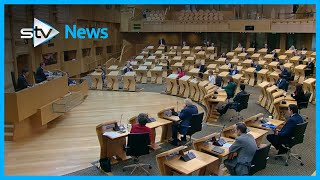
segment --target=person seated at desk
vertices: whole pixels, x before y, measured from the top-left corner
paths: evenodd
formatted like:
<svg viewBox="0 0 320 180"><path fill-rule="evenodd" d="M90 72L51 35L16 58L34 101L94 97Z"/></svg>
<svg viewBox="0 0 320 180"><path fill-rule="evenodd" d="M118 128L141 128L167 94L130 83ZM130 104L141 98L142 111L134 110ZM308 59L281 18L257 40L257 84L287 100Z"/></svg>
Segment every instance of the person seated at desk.
<svg viewBox="0 0 320 180"><path fill-rule="evenodd" d="M177 146L178 146L180 141L177 136L178 136L178 132L183 136L181 139L181 141L186 141L186 136L188 129L189 124L190 126L190 122L192 119L192 115L194 114L198 114L198 111L197 106L193 105L193 103L191 99L188 98L184 100L185 106L181 111L179 114L180 123L174 123L172 126L172 139L171 144Z"/></svg>
<svg viewBox="0 0 320 180"><path fill-rule="evenodd" d="M183 71L181 67L178 67L177 69L178 79L179 79L184 76L185 76L185 72Z"/></svg>
<svg viewBox="0 0 320 180"><path fill-rule="evenodd" d="M267 49L267 54L271 53L270 52L270 47L269 49L268 44L264 44L264 48Z"/></svg>
<svg viewBox="0 0 320 180"><path fill-rule="evenodd" d="M276 61L278 57L278 53L277 55L276 50L274 50L271 52L273 56L272 61Z"/></svg>
<svg viewBox="0 0 320 180"><path fill-rule="evenodd" d="M126 65L124 70L124 74L126 74L128 72L132 72L133 70L131 66L130 67L130 63L129 63L127 64Z"/></svg>
<svg viewBox="0 0 320 180"><path fill-rule="evenodd" d="M221 58L227 58L226 54L223 52L220 57Z"/></svg>
<svg viewBox="0 0 320 180"><path fill-rule="evenodd" d="M290 80L291 76L290 72L286 69L285 69L283 64L281 63L280 62L279 68L281 72L281 74L287 81Z"/></svg>
<svg viewBox="0 0 320 180"><path fill-rule="evenodd" d="M315 66L313 62L312 62L310 57L306 60L308 61L306 65L307 65L307 66L305 70L305 76L309 76L314 73L314 66Z"/></svg>
<svg viewBox="0 0 320 180"><path fill-rule="evenodd" d="M233 102L231 102L227 104L221 109L216 110L221 114L219 115L221 115L225 114L229 108L233 109L237 107L238 105L238 101L240 100L240 96L245 95L248 93L245 90L245 86L244 84L240 84L240 92L234 97Z"/></svg>
<svg viewBox="0 0 320 180"><path fill-rule="evenodd" d="M152 133L150 128L145 125L149 122L150 122L148 115L144 113L140 113L137 118L138 123L132 125L132 127L130 131L130 133L149 133L150 142L152 142Z"/></svg>
<svg viewBox="0 0 320 180"><path fill-rule="evenodd" d="M47 80L47 76L44 72L45 63L43 62L42 62L37 69L35 76L36 76L35 79L36 79L36 83L40 83Z"/></svg>
<svg viewBox="0 0 320 180"><path fill-rule="evenodd" d="M196 66L196 68L199 68L199 72L198 76L201 78L203 78L203 73L207 71L207 69L205 65L200 63L202 62L200 60L199 62Z"/></svg>
<svg viewBox="0 0 320 180"><path fill-rule="evenodd" d="M236 88L236 85L233 81L233 79L230 75L228 78L228 82L227 86L221 88L224 89L226 92L228 97L232 97L234 96L234 92Z"/></svg>
<svg viewBox="0 0 320 180"><path fill-rule="evenodd" d="M183 41L182 46L183 47L187 46L186 41Z"/></svg>
<svg viewBox="0 0 320 180"><path fill-rule="evenodd" d="M17 91L19 91L26 88L31 87L31 85L27 82L26 77L28 76L29 72L27 68L23 68L21 74L22 75L19 75L17 82Z"/></svg>
<svg viewBox="0 0 320 180"><path fill-rule="evenodd" d="M232 64L231 64L229 59L226 59L225 64L226 65L229 67L230 70L232 68Z"/></svg>
<svg viewBox="0 0 320 180"><path fill-rule="evenodd" d="M262 68L260 64L259 66L259 62L255 60L256 61L253 61L252 67L254 67L256 72L260 71Z"/></svg>
<svg viewBox="0 0 320 180"><path fill-rule="evenodd" d="M287 86L288 82L287 81L284 77L283 75L279 74L279 80L273 85L275 85L280 89L287 91Z"/></svg>
<svg viewBox="0 0 320 180"><path fill-rule="evenodd" d="M208 71L209 77L208 75L208 80L211 84L216 85L216 76L214 75L212 70L210 70Z"/></svg>
<svg viewBox="0 0 320 180"><path fill-rule="evenodd" d="M298 109L297 105L291 104L289 104L288 111L288 112L290 116L288 120L287 120L285 124L280 131L276 129L275 129L273 134L271 134L267 135L267 140L278 150L278 155L281 154L287 153L288 150L281 145L286 144L290 142L292 135L293 130L297 124L303 123L305 121L304 120L298 113Z"/></svg>
<svg viewBox="0 0 320 180"><path fill-rule="evenodd" d="M249 175L250 168L251 166L251 162L254 156L257 149L257 145L255 140L253 136L251 134L247 133L249 131L244 123L237 123L235 126L235 131L237 135L238 136L233 144L229 147L229 151L230 153L228 159L225 160L224 163L230 174L231 175Z"/></svg>
<svg viewBox="0 0 320 180"><path fill-rule="evenodd" d="M303 102L307 102L307 100L304 93L303 88L301 84L297 83L295 87L295 91L291 94L291 97L295 99L296 100L298 105L299 105L299 103Z"/></svg>
<svg viewBox="0 0 320 180"><path fill-rule="evenodd" d="M239 70L237 70L237 65L234 65L233 70L230 71L229 75L231 76L235 75L239 73Z"/></svg>
<svg viewBox="0 0 320 180"><path fill-rule="evenodd" d="M97 68L94 70L99 70L97 71L101 70L102 72L102 79L104 80L106 77L106 73L104 69L102 68L101 64L98 64Z"/></svg>

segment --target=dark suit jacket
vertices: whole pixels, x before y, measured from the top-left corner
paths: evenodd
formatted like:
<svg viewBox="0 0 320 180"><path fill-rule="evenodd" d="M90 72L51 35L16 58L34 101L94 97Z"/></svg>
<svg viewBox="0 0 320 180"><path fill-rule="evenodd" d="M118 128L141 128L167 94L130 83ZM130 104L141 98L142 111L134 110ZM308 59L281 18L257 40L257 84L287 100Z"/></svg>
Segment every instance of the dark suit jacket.
<svg viewBox="0 0 320 180"><path fill-rule="evenodd" d="M263 68L259 65L253 65L253 66L257 72L258 71L259 71Z"/></svg>
<svg viewBox="0 0 320 180"><path fill-rule="evenodd" d="M26 79L23 75L20 75L18 78L17 89L18 91L24 89L28 87L29 85Z"/></svg>
<svg viewBox="0 0 320 180"><path fill-rule="evenodd" d="M281 130L281 131L278 132L278 136L283 137L291 138L292 136L292 132L294 128L296 125L304 122L303 118L298 114L295 114L293 115L288 119L286 123Z"/></svg>
<svg viewBox="0 0 320 180"><path fill-rule="evenodd" d="M288 70L286 69L284 69L281 73L281 75L285 77L287 79L288 76L290 76L290 74Z"/></svg>
<svg viewBox="0 0 320 180"><path fill-rule="evenodd" d="M232 82L230 82L226 85L228 86L222 87L223 90L224 88L228 96L233 96L234 95L235 87L236 89L236 84Z"/></svg>
<svg viewBox="0 0 320 180"><path fill-rule="evenodd" d="M303 91L299 91L301 92L298 92L296 95L295 92L291 95L297 102L298 106L300 104L298 103L305 102L307 101L305 95Z"/></svg>
<svg viewBox="0 0 320 180"><path fill-rule="evenodd" d="M40 67L39 66L36 72L36 78L35 76L36 80L36 83L40 83L46 80L47 80L46 76L42 68Z"/></svg>
<svg viewBox="0 0 320 180"><path fill-rule="evenodd" d="M194 105L190 105L192 106L187 106L183 109L181 111L179 117L182 121L180 123L181 126L180 131L181 134L186 134L188 129L188 127L190 124L191 118L192 120L192 115L194 114L198 114L198 110L196 106Z"/></svg>
<svg viewBox="0 0 320 180"><path fill-rule="evenodd" d="M314 67L314 63L313 62L309 62L308 61L307 66L306 68L311 69L311 70L313 74Z"/></svg>
<svg viewBox="0 0 320 180"><path fill-rule="evenodd" d="M166 43L164 39L161 39L159 41L159 45L161 45L161 40L162 40L162 44L165 45L166 45Z"/></svg>
<svg viewBox="0 0 320 180"><path fill-rule="evenodd" d="M286 86L287 82L283 77L283 79L280 79L275 83L276 87L277 85L279 89L286 90Z"/></svg>
<svg viewBox="0 0 320 180"><path fill-rule="evenodd" d="M238 102L240 97L240 96L245 95L248 93L245 91L241 91L234 97L233 102Z"/></svg>
<svg viewBox="0 0 320 180"><path fill-rule="evenodd" d="M125 68L124 70L124 74L128 72L134 71L131 69L133 68Z"/></svg>
<svg viewBox="0 0 320 180"><path fill-rule="evenodd" d="M230 75L234 75L239 73L239 70L231 70L229 74Z"/></svg>

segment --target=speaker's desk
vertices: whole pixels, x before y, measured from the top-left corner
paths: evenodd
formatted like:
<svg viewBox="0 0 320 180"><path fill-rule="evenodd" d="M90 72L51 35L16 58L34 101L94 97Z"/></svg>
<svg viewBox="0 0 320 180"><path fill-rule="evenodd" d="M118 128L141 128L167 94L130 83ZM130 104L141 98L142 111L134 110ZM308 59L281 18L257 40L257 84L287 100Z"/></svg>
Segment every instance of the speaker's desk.
<svg viewBox="0 0 320 180"><path fill-rule="evenodd" d="M89 75L91 78L92 83L91 84L91 88L94 89L102 90L103 86L102 73L103 73L102 71L100 72L95 71L89 74Z"/></svg>
<svg viewBox="0 0 320 180"><path fill-rule="evenodd" d="M179 80L179 85L180 89L179 92L179 96L187 98L189 97L190 90L189 87L189 81L191 78L191 76L188 76L186 75L182 77Z"/></svg>
<svg viewBox="0 0 320 180"><path fill-rule="evenodd" d="M107 76L107 89L110 90L119 90L119 86L118 79L119 71L111 71Z"/></svg>
<svg viewBox="0 0 320 180"><path fill-rule="evenodd" d="M129 72L125 73L122 77L123 77L123 90L126 91L136 91L136 81L135 77L136 73L134 72Z"/></svg>
<svg viewBox="0 0 320 180"><path fill-rule="evenodd" d="M167 94L176 95L178 94L178 86L177 82L178 74L173 74L169 75L166 79L166 92Z"/></svg>

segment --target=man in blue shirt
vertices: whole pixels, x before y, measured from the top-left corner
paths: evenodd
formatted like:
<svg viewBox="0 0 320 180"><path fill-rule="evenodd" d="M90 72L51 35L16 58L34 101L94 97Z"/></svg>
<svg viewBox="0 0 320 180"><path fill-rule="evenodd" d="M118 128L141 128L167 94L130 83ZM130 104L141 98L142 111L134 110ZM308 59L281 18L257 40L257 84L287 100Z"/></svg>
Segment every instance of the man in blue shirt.
<svg viewBox="0 0 320 180"><path fill-rule="evenodd" d="M178 132L183 136L181 139L181 141L186 141L186 135L188 130L188 126L189 126L192 119L192 115L194 114L198 114L198 110L196 106L194 105L193 104L191 99L188 98L184 100L185 104L185 106L181 111L179 115L180 121L181 119L180 123L174 123L172 126L172 139L171 144L176 146L179 145L180 140L178 138Z"/></svg>
<svg viewBox="0 0 320 180"><path fill-rule="evenodd" d="M290 117L280 131L279 132L276 128L274 131L274 134L271 134L267 135L267 139L278 151L279 149L278 154L282 154L287 153L288 150L281 145L286 144L290 142L292 135L293 130L296 126L296 125L304 122L304 120L298 113L298 109L297 105L291 104L290 104L288 108L288 111L290 115Z"/></svg>

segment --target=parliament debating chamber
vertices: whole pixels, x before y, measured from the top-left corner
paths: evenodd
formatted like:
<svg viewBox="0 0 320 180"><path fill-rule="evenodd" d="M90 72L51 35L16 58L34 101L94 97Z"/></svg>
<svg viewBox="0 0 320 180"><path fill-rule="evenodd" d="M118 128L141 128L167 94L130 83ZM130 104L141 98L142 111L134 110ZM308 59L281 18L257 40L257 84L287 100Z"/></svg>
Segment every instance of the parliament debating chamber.
<svg viewBox="0 0 320 180"><path fill-rule="evenodd" d="M310 4L268 5L221 4L207 5L162 5L5 5L5 124L4 161L5 175L95 176L165 175L174 176L182 175L203 176L310 176L316 174L315 89L316 64L315 5ZM40 45L34 44L39 37L48 37L53 29L60 33ZM24 28L32 28L34 39L23 38ZM37 31L36 21L54 28ZM99 35L92 38L95 33Z"/></svg>

